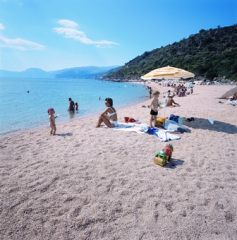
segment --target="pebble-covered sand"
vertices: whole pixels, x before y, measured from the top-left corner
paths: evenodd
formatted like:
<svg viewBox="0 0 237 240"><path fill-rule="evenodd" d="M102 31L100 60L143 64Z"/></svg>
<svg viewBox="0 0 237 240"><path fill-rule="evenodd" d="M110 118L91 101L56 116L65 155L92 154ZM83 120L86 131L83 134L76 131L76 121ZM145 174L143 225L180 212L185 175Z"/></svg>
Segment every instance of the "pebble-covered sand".
<svg viewBox="0 0 237 240"><path fill-rule="evenodd" d="M91 117L57 125L57 136L49 136L49 127L42 128L0 138L1 155L0 160L0 239L18 240L47 239L53 240L86 239L119 239L123 240L154 239L237 239L237 106L226 105L224 100L219 104L219 97L232 86L194 86L194 94L184 97L174 97L175 101L179 103L180 107L165 109L165 117L175 114L183 118L183 124L189 131L179 135L182 139L168 142L172 144L174 148L171 162L164 167L154 164L153 159L156 152L162 149L167 143L161 141L154 135L114 130L103 127L96 129L97 116ZM142 108L142 104L148 106L152 101L148 100L137 105L121 109L117 109L119 121L123 122L124 116L133 117L143 123L149 124L150 108ZM196 120L189 122L184 120L192 116ZM159 116L164 117L164 110L160 110ZM213 125L208 121L209 117L215 121ZM162 93L168 89L160 87Z"/></svg>

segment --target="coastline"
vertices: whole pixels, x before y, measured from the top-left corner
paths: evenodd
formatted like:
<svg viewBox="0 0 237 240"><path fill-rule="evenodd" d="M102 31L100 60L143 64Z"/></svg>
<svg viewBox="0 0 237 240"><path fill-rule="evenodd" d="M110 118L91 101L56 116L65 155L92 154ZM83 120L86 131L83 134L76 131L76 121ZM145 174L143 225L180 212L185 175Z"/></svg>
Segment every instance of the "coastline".
<svg viewBox="0 0 237 240"><path fill-rule="evenodd" d="M236 235L237 207L236 201L237 147L236 139L237 133L236 121L237 117L237 107L219 103L217 98L232 86L204 86L194 86L194 95L174 99L182 106L174 108L165 108L165 116L169 117L171 113L182 117L184 126L188 128L189 132L180 134L181 139L169 142L174 146L172 161L163 168L153 163L154 154L167 144L161 141L153 135L119 131L103 128L95 129L97 119L96 115L82 119L75 120L57 125L57 136L49 136L49 126L0 138L0 143L2 152L0 166L1 180L0 225L3 238L24 239L120 239L138 239L142 236L147 239L233 239ZM133 117L143 123L149 123L149 108L142 108L142 105L150 105L151 99L118 110L118 122L123 122L123 116ZM189 117L194 117L195 121L191 122L184 121ZM162 93L167 90L154 83ZM209 117L214 120L213 126L208 122ZM163 117L164 111L160 110L159 115Z"/></svg>
<svg viewBox="0 0 237 240"><path fill-rule="evenodd" d="M79 120L89 118L94 116L98 116L98 114L102 111L96 110L99 112L93 113L95 112L89 113L84 114L83 112L81 116L80 112L81 110L79 107L79 111L74 113L71 117L71 114L67 114L70 115L67 119L65 119L61 120L61 116L60 118L56 120L56 124L59 125L60 125L71 122L77 120ZM33 126L25 127L21 129L13 130L6 132L0 133L0 138L23 133L43 128L48 127L48 120L47 123L40 123L40 125L38 126ZM143 97L145 98L149 98L149 94L146 95L148 96L143 95L139 98L135 99L134 98L132 103L129 103L125 106L120 106L119 108L115 108L118 110L121 109L135 105L144 101ZM131 85L135 84L139 84L138 83L124 82L124 84L127 83ZM124 105L123 103L121 104L120 102L120 105ZM101 101L103 102L103 98ZM82 112L84 111L83 109ZM46 119L47 121L47 116Z"/></svg>

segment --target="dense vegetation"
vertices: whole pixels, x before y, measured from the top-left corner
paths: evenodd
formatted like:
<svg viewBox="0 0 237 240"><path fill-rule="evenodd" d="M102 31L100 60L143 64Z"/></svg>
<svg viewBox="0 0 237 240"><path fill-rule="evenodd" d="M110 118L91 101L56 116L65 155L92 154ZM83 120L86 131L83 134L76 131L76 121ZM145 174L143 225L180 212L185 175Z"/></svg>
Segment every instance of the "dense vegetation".
<svg viewBox="0 0 237 240"><path fill-rule="evenodd" d="M190 35L188 39L184 39L180 41L164 47L158 48L149 52L146 52L130 61L123 66L117 71L109 73L105 78L108 79L130 79L139 77L157 68L168 66L178 67L194 73L197 76L202 76L211 80L218 76L225 76L229 79L237 80L237 24L233 25L234 26L206 30L202 29L198 34Z"/></svg>

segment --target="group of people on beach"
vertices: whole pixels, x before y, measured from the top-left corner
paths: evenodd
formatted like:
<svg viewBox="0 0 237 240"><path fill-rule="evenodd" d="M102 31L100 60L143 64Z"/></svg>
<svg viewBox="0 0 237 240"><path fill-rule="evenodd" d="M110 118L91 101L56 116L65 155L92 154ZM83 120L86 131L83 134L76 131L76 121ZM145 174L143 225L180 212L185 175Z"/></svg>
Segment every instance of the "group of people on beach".
<svg viewBox="0 0 237 240"><path fill-rule="evenodd" d="M117 113L114 107L113 106L113 100L110 98L106 98L105 100L106 110L102 113L99 116L98 122L96 126L97 128L100 127L103 122L106 126L111 128L116 127L118 126L117 117ZM160 93L159 91L153 91L151 87L148 87L150 95L153 94L153 98L150 107L150 127L153 128L154 128L152 122L155 121L158 115L158 112L159 108L162 108L159 103L159 99ZM168 92L166 103L167 106L173 106L173 104L178 105L180 105L173 100L173 96L170 93L170 89Z"/></svg>
<svg viewBox="0 0 237 240"><path fill-rule="evenodd" d="M111 98L106 98L105 100L105 104L106 108L104 112L100 113L98 121L96 127L99 128L103 122L107 127L111 128L116 127L118 126L118 122L117 120L118 118L116 110L113 106L113 99ZM162 108L159 103L159 100L160 92L156 91L153 91L152 87L147 86L147 89L149 92L150 99L153 94L153 98L150 107L150 127L152 128L154 127L152 123L152 122L156 120L158 113L159 108ZM167 91L165 106L170 107L179 106L179 104L174 101L173 97L177 95L179 96L182 92L185 96L185 92L188 90L182 85L178 85L180 86L175 87L172 95L170 90ZM55 119L59 116L54 117L55 112L53 108L48 109L48 110L50 126L51 127L50 134L55 135L56 131ZM70 97L69 100L69 106L68 110L71 112L74 112L74 110L78 110L78 102L74 103L74 102ZM101 99L99 96L99 100Z"/></svg>
<svg viewBox="0 0 237 240"><path fill-rule="evenodd" d="M179 86L174 86L174 91L177 96L180 97L186 96L187 92L188 89L182 84L177 85ZM193 87L190 87L190 93L193 94Z"/></svg>

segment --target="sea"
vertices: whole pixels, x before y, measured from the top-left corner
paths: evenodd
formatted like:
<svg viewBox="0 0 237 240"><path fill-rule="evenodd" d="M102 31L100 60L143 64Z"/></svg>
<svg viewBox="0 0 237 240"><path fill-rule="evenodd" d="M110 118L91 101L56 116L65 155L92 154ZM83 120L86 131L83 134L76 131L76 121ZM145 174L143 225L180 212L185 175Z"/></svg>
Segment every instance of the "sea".
<svg viewBox="0 0 237 240"><path fill-rule="evenodd" d="M139 84L120 82L115 82L92 79L84 79L32 78L6 78L0 77L0 136L3 136L16 133L23 131L49 126L49 123L47 110L51 107L55 109L55 117L58 113L59 116L56 120L56 124L96 115L105 109L104 99L109 97L113 99L115 109L122 108L126 106L130 106L148 99L148 94L143 85ZM72 113L68 112L69 103L68 98L72 98L73 102L78 102L79 106L79 110Z"/></svg>

